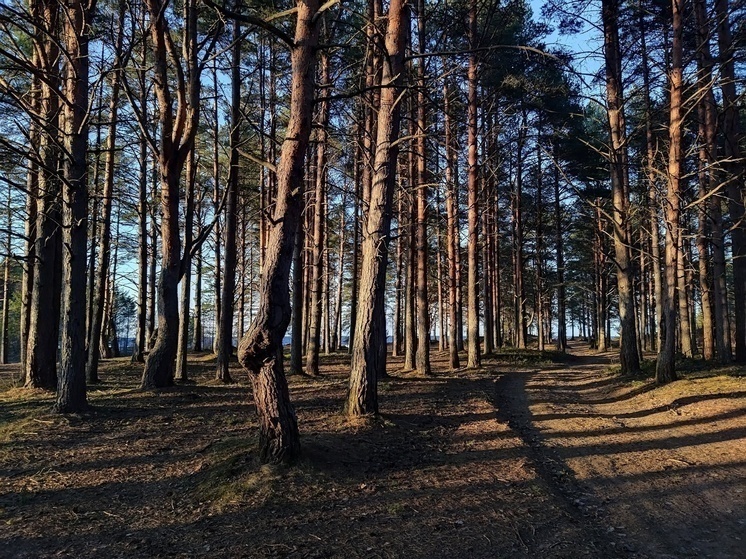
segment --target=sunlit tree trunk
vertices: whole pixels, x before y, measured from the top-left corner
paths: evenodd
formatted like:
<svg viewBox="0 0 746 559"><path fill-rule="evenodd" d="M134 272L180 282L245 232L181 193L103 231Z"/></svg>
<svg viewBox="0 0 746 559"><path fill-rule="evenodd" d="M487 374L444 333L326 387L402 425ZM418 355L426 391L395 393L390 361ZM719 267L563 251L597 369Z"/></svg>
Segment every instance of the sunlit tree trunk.
<svg viewBox="0 0 746 559"><path fill-rule="evenodd" d="M296 231L301 216L304 166L304 160L310 136L313 104L316 48L319 33L317 20L318 0L298 0L297 5L297 22L291 56L291 76L289 118L276 175L276 200L269 233L259 291L259 308L256 316L238 347L239 362L248 372L252 383L254 400L259 422L259 439L260 457L267 462L291 462L297 457L300 444L296 416L291 402L282 364L282 342L291 318L289 277Z"/></svg>
<svg viewBox="0 0 746 559"><path fill-rule="evenodd" d="M449 306L449 359L451 370L460 368L458 336L459 324L457 291L459 280L457 266L457 254L459 249L458 238L458 220L457 216L458 196L455 179L454 160L456 156L456 151L453 145L453 127L450 106L451 92L448 81L444 80L443 91L444 105L443 109L444 115L446 165L445 170L446 194L447 243Z"/></svg>
<svg viewBox="0 0 746 559"><path fill-rule="evenodd" d="M671 68L669 77L670 97L668 180L668 189L666 197L665 216L667 232L665 246L666 293L664 301L664 318L666 331L664 342L659 351L656 369L656 381L661 384L676 380L675 362L676 336L678 247L680 230L680 183L682 171L682 128L683 52L683 14L684 4L683 0L672 0L673 22L673 30L671 52Z"/></svg>
<svg viewBox="0 0 746 559"><path fill-rule="evenodd" d="M736 91L736 81L733 40L730 28L729 0L715 0L715 14L718 23L717 27L720 73L720 85L723 101L722 128L724 139L725 175L728 206L732 223L731 236L733 259L733 285L735 325L735 360L740 363L746 362L746 222L744 222L744 193L743 189L744 167L741 150L741 133L739 121L739 98Z"/></svg>
<svg viewBox="0 0 746 559"><path fill-rule="evenodd" d="M183 59L173 60L179 57L172 48L170 29L162 0L145 0L151 20L150 30L153 58L155 96L157 101L159 118L159 137L157 155L161 195L161 229L162 249L161 270L158 282L158 335L150 352L143 372L141 387L147 389L165 387L173 383L175 361L178 347L179 315L178 284L188 265L190 245L186 247L186 257L182 263L179 218L180 179L187 157L192 150L199 120L200 77L202 64L198 64L197 9L195 0L184 2L184 20L182 41ZM190 214L185 220L188 227L194 215ZM173 85L172 73L176 74L176 86ZM184 235L189 243L191 235Z"/></svg>
<svg viewBox="0 0 746 559"><path fill-rule="evenodd" d="M629 197L627 144L620 50L618 28L619 21L618 0L602 0L602 15L604 30L604 52L605 58L607 110L611 139L609 150L612 192L612 221L617 284L620 327L620 362L622 373L627 374L639 371L640 363L637 345L637 334L635 322L634 289L628 218Z"/></svg>
<svg viewBox="0 0 746 559"><path fill-rule="evenodd" d="M420 59L417 64L417 108L416 149L417 175L415 199L416 203L415 245L416 249L416 289L417 345L415 364L417 373L424 376L431 375L430 354L430 312L428 294L428 242L427 233L429 178L427 167L426 138L427 133L424 59ZM425 0L418 0L417 9L418 48L420 55L425 52Z"/></svg>
<svg viewBox="0 0 746 559"><path fill-rule="evenodd" d="M383 313L383 293L385 285L386 266L398 150L396 140L399 134L400 112L400 96L403 78L406 35L409 22L408 12L402 0L391 0L388 15L388 26L385 38L386 55L382 69L381 84L385 86L381 91L377 128L377 139L374 163L374 174L367 217L363 225L363 240L358 319L353 349L349 390L345 409L348 415L357 416L378 413L377 382L382 368L385 372L385 352L381 360L380 344L385 344L385 331L381 332L377 314Z"/></svg>
<svg viewBox="0 0 746 559"><path fill-rule="evenodd" d="M468 69L467 123L468 137L468 167L467 171L468 181L467 191L468 195L468 244L467 248L468 266L467 289L468 313L467 331L468 367L479 367L481 362L479 336L478 265L478 235L479 209L478 205L479 191L478 177L479 173L477 154L477 134L478 130L477 117L478 106L477 89L477 59L474 50L477 46L477 5L476 0L470 0L468 18L468 34L470 47L472 51L469 56Z"/></svg>
<svg viewBox="0 0 746 559"><path fill-rule="evenodd" d="M700 204L698 209L699 227L697 245L700 261L699 265L703 316L705 359L712 359L714 353L722 364L732 360L726 281L726 273L721 202L721 196L713 196ZM710 47L710 30L706 2L698 0L694 3L697 27L698 93L699 100L698 107L701 148L700 153L700 197L704 197L719 186L719 175L717 171L717 107L712 85L713 62ZM708 237L712 264L710 275L707 264ZM705 326L709 321L710 327Z"/></svg>

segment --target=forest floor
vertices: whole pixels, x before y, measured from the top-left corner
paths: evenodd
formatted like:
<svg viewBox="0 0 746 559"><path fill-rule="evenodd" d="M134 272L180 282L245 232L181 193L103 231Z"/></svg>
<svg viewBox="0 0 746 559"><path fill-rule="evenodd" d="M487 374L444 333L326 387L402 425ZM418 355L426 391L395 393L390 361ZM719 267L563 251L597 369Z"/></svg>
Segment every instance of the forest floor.
<svg viewBox="0 0 746 559"><path fill-rule="evenodd" d="M380 419L351 423L339 415L346 387L347 355L323 357L321 378L291 377L290 383L302 433L303 459L293 468L261 467L255 460L255 422L246 376L234 369L236 384L218 385L211 382L214 360L208 355L191 356L190 373L197 382L154 393L137 390L140 368L120 359L103 362L102 381L90 391L91 411L83 416L58 417L50 413L52 396L8 387L19 372L9 365L0 370L0 545L2 558L306 557L375 558L615 558L741 558L746 556L746 381L744 369L706 369L698 362L688 362L684 380L659 388L649 379L615 376L611 354L594 354L575 344L570 357L509 350L486 359L483 370L447 372L446 356L433 350L435 377L424 379L400 372L401 360L390 359L391 378L380 383Z"/></svg>

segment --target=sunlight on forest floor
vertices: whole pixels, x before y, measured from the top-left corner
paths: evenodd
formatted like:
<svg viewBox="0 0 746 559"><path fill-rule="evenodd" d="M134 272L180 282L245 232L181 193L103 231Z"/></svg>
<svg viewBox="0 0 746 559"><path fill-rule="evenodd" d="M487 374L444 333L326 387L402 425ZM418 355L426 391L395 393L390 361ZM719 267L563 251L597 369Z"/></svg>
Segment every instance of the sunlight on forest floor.
<svg viewBox="0 0 746 559"><path fill-rule="evenodd" d="M91 411L83 416L51 415L52 396L10 387L14 367L3 367L0 405L0 555L27 558L56 555L82 557L189 557L206 553L219 557L723 557L738 557L746 522L744 441L746 437L746 380L740 368L707 369L701 362L683 363L684 380L659 388L646 378L622 378L614 373L609 354L595 354L576 343L571 356L509 349L485 358L482 370L447 371L447 355L433 349L434 378L422 378L402 371L401 358L389 359L390 378L380 382L380 419L353 423L341 416L348 362L346 353L322 357L322 378L291 377L289 381L302 435L303 457L293 469L262 466L255 460L256 426L246 376L235 367L233 385L213 383L214 359L209 353L191 356L189 373L195 383L155 392L137 390L141 368L122 358L103 362L101 383L90 388Z"/></svg>

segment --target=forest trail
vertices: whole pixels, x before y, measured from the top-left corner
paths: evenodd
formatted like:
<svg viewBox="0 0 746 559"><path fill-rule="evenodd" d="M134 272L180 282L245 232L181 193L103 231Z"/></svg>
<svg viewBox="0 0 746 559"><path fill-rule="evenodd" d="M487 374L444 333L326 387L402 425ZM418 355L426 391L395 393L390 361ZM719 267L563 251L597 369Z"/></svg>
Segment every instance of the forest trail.
<svg viewBox="0 0 746 559"><path fill-rule="evenodd" d="M654 557L667 558L699 557L726 558L743 557L746 541L746 385L741 378L690 378L659 389L651 382L622 384L604 370L617 355L600 354L575 346L576 361L558 370L516 371L503 374L496 384L497 415L509 424L531 449L539 472L568 502L633 548Z"/></svg>
<svg viewBox="0 0 746 559"><path fill-rule="evenodd" d="M401 360L390 359L392 377L381 383L381 419L353 424L340 417L348 369L346 354L322 358L322 378L290 377L291 392L297 408L304 452L301 462L292 469L262 467L253 460L256 426L244 375L232 370L237 385L214 385L212 356L193 356L189 370L197 383L149 394L135 389L141 370L121 360L105 361L101 384L91 392L92 412L83 416L61 417L48 413L52 396L11 389L0 395L0 558L58 557L93 558L185 557L392 558L512 558L587 559L693 557L740 558L746 518L744 505L746 384L743 377L700 375L655 390L646 382L629 383L608 374L608 356L588 353L576 345L575 356L557 364L538 354L507 351L486 360L483 370L447 372L446 355L434 352L434 378L420 378L400 372Z"/></svg>

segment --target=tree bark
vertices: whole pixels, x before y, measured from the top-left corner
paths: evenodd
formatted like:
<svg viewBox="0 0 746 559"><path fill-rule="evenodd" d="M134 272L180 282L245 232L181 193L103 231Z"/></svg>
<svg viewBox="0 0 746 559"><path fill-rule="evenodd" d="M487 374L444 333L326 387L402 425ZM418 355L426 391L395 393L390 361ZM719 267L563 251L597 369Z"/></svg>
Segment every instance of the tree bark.
<svg viewBox="0 0 746 559"><path fill-rule="evenodd" d="M237 232L239 173L238 149L240 145L241 107L240 67L241 59L241 33L239 23L234 20L232 55L231 78L230 165L227 189L225 223L224 268L218 338L216 380L226 383L231 382L229 365L233 352L233 328L237 257ZM241 3L237 0L235 9L239 12Z"/></svg>
<svg viewBox="0 0 746 559"><path fill-rule="evenodd" d="M381 333L376 315L384 312L383 304L388 246L390 230L398 146L396 142L399 133L400 117L400 95L403 81L406 35L409 24L408 12L402 0L390 0L388 26L385 37L386 56L383 64L381 84L387 86L381 90L377 137L374 164L374 175L367 217L363 226L363 239L358 318L352 356L350 382L345 412L352 417L378 413L377 382L381 370L385 371L385 356L381 359L380 344L385 342L385 331Z"/></svg>
<svg viewBox="0 0 746 559"><path fill-rule="evenodd" d="M30 297L24 378L26 387L53 390L57 387L57 325L60 311L56 277L61 273L60 251L57 246L61 244L60 211L60 182L54 171L58 168L59 156L58 141L60 100L58 96L58 86L60 79L58 66L60 53L58 34L59 14L59 4L51 0L41 0L33 3L32 12L39 23L38 30L37 47L43 54L38 61L46 79L40 80L39 103L39 113L44 125L39 131L39 153L40 167L37 180L38 190L34 255L32 276L33 282Z"/></svg>
<svg viewBox="0 0 746 559"><path fill-rule="evenodd" d="M196 178L196 154L193 148L187 156L185 175L186 179L186 203L184 241L184 254L180 265L179 274L181 281L181 299L180 303L176 360L174 375L174 381L181 383L188 383L188 356L191 296L191 280L192 266L191 249L193 242L193 221Z"/></svg>
<svg viewBox="0 0 746 559"><path fill-rule="evenodd" d="M744 220L744 197L743 188L744 164L740 147L742 134L739 123L739 112L735 70L734 47L730 27L729 0L715 0L715 13L718 23L717 27L720 70L720 85L723 101L722 129L724 138L724 150L728 205L732 225L731 238L733 258L733 285L735 324L735 360L739 363L746 362L746 224Z"/></svg>
<svg viewBox="0 0 746 559"><path fill-rule="evenodd" d="M448 81L444 80L443 90L444 104L444 117L446 161L445 175L446 189L447 247L449 277L448 287L449 291L449 360L451 369L456 371L460 366L458 336L458 331L461 327L458 314L458 301L457 292L459 281L457 265L457 260L459 247L458 238L459 233L457 212L458 204L458 192L455 178L454 159L456 155L456 151L453 145L453 128L450 106L451 92Z"/></svg>
<svg viewBox="0 0 746 559"><path fill-rule="evenodd" d="M120 85L120 73L122 69L122 50L124 31L125 6L120 4L119 13L114 68L111 78L111 93L109 105L109 125L106 149L106 155L103 190L102 195L102 217L100 226L101 234L99 242L100 263L95 272L95 284L91 316L90 335L87 341L87 357L86 372L87 382L92 384L99 382L98 375L98 364L100 355L98 349L102 326L106 280L109 269L111 230L111 217L114 189L116 162L116 150Z"/></svg>
<svg viewBox="0 0 746 559"><path fill-rule="evenodd" d="M556 342L556 349L563 353L567 351L566 298L564 251L563 225L560 195L560 171L557 163L559 154L558 151L558 141L553 142L553 159L555 160L554 181L555 240L557 257L556 263L557 269L557 289L558 331Z"/></svg>
<svg viewBox="0 0 746 559"><path fill-rule="evenodd" d="M302 342L304 289L303 288L304 278L303 263L304 229L302 221L299 221L296 232L293 251L292 298L292 307L291 346L289 370L289 374L296 375L303 374L303 346Z"/></svg>
<svg viewBox="0 0 746 559"><path fill-rule="evenodd" d="M9 188L7 203L7 224L6 251L3 275L3 297L2 316L0 323L0 364L8 364L8 348L9 342L8 327L10 303L9 299L11 290L10 287L10 263L12 251L11 236L12 217L11 204L11 192Z"/></svg>
<svg viewBox="0 0 746 559"><path fill-rule="evenodd" d="M139 138L139 164L140 162L138 189L138 310L138 324L134 349L131 361L141 363L145 361L144 353L147 348L147 312L148 278L148 231L147 227L148 213L147 197L148 181L147 139L141 130ZM140 71L139 76L140 98L140 105L145 116L147 110L148 96L146 85L146 75L144 71ZM141 63L143 68L146 67L148 47L146 37L142 37Z"/></svg>
<svg viewBox="0 0 746 559"><path fill-rule="evenodd" d="M21 381L26 384L27 362L27 350L34 280L36 233L37 209L39 193L39 162L34 151L40 147L40 126L32 119L29 125L29 140L30 148L26 172L26 217L24 231L25 236L23 270L21 290L21 310L19 324L20 343ZM41 80L36 76L32 76L29 107L38 113L40 120L45 117L39 110L40 104ZM34 49L32 57L32 63L35 68L40 66L38 49ZM39 16L39 2L32 2L32 15L36 20ZM34 41L35 45L39 39L35 35Z"/></svg>
<svg viewBox="0 0 746 559"><path fill-rule="evenodd" d="M680 207L679 193L682 168L682 140L683 40L683 0L672 0L673 22L673 31L671 53L671 67L669 79L670 95L668 182L665 213L667 232L665 246L666 294L664 301L665 340L659 352L656 368L656 380L660 385L677 379L675 368L676 330L677 277Z"/></svg>
<svg viewBox="0 0 746 559"><path fill-rule="evenodd" d="M523 223L522 208L523 186L523 166L524 160L523 149L526 139L527 130L526 111L523 107L521 124L518 134L514 188L511 196L512 216L514 289L514 328L515 332L514 345L520 349L525 349L527 341L527 331L525 306L526 302L524 283Z"/></svg>
<svg viewBox="0 0 746 559"><path fill-rule="evenodd" d="M429 178L427 167L426 141L427 125L426 119L425 76L424 59L421 58L417 65L417 137L416 141L417 169L417 179L416 202L417 206L416 235L416 295L417 337L418 341L415 359L416 372L425 377L431 375L430 354L430 314L428 294L428 242L427 233ZM418 0L417 8L418 38L418 50L422 55L425 50L425 0Z"/></svg>
<svg viewBox="0 0 746 559"><path fill-rule="evenodd" d="M639 24L641 35L641 50L645 115L645 128L646 142L645 165L646 180L648 188L647 205L651 247L651 273L653 281L654 307L654 316L651 322L651 335L655 349L661 349L665 333L663 319L663 300L665 296L661 271L659 219L657 185L657 178L658 174L655 164L655 156L656 150L653 129L649 68L649 61L646 38L644 11L640 9Z"/></svg>
<svg viewBox="0 0 746 559"><path fill-rule="evenodd" d="M322 99L317 106L318 121L316 151L316 163L311 261L311 272L308 343L306 350L306 374L313 376L319 376L319 359L321 336L323 294L323 262L326 245L324 224L327 218L325 209L327 173L326 169L327 135L327 130L329 114L328 100ZM319 78L322 96L326 98L326 89L329 79L329 57L322 53L320 60Z"/></svg>
<svg viewBox="0 0 746 559"><path fill-rule="evenodd" d="M185 61L174 61L175 52L169 52L170 32L162 0L145 0L151 19L150 31L152 44L155 94L159 111L159 144L157 156L161 195L161 226L162 250L161 271L158 280L158 334L145 366L141 384L143 389L161 388L173 384L174 364L177 352L179 323L178 282L186 266L181 262L181 242L179 234L179 181L188 154L192 151L199 121L200 67L197 62L197 12L195 0L188 0L184 5L183 48ZM170 66L176 66L177 87L172 91ZM174 100L178 108L174 113Z"/></svg>
<svg viewBox="0 0 746 559"><path fill-rule="evenodd" d="M314 88L315 56L318 39L317 11L319 4L318 0L298 0L297 5L297 19L294 46L291 54L292 78L291 85L290 116L276 174L277 193L275 208L271 224L259 294L260 300L257 314L239 346L238 354L241 365L248 371L253 387L255 407L259 418L260 430L259 442L261 459L270 462L291 462L297 457L300 446L296 416L290 400L285 376L282 367L282 341L291 317L289 289L289 275L296 229L301 213L304 160L310 136Z"/></svg>
<svg viewBox="0 0 746 559"><path fill-rule="evenodd" d="M64 84L64 147L67 154L63 166L63 243L62 324L60 374L58 379L57 396L55 410L61 413L78 413L87 409L86 388L86 318L85 314L88 198L88 168L87 164L88 130L89 59L88 52L90 27L96 0L72 1L65 5L62 36L66 54Z"/></svg>
<svg viewBox="0 0 746 559"><path fill-rule="evenodd" d="M618 305L620 324L620 362L622 374L631 374L640 370L640 362L637 347L637 335L635 322L633 274L628 221L629 191L627 170L628 162L621 63L621 56L618 29L618 0L602 0L602 15L604 30L604 46L606 77L607 110L611 140L609 148L610 165L611 169L613 233L618 295Z"/></svg>
<svg viewBox="0 0 746 559"><path fill-rule="evenodd" d="M477 59L474 50L477 46L477 7L476 0L470 0L468 18L468 35L471 52L468 63L468 115L467 119L468 139L468 167L467 171L468 181L468 238L467 255L468 261L467 294L468 307L467 330L468 367L473 368L480 367L481 363L479 335L478 251L479 211L478 203L479 193L479 187L478 183L479 171L477 155L477 133L478 129L477 116L478 107L477 90Z"/></svg>

